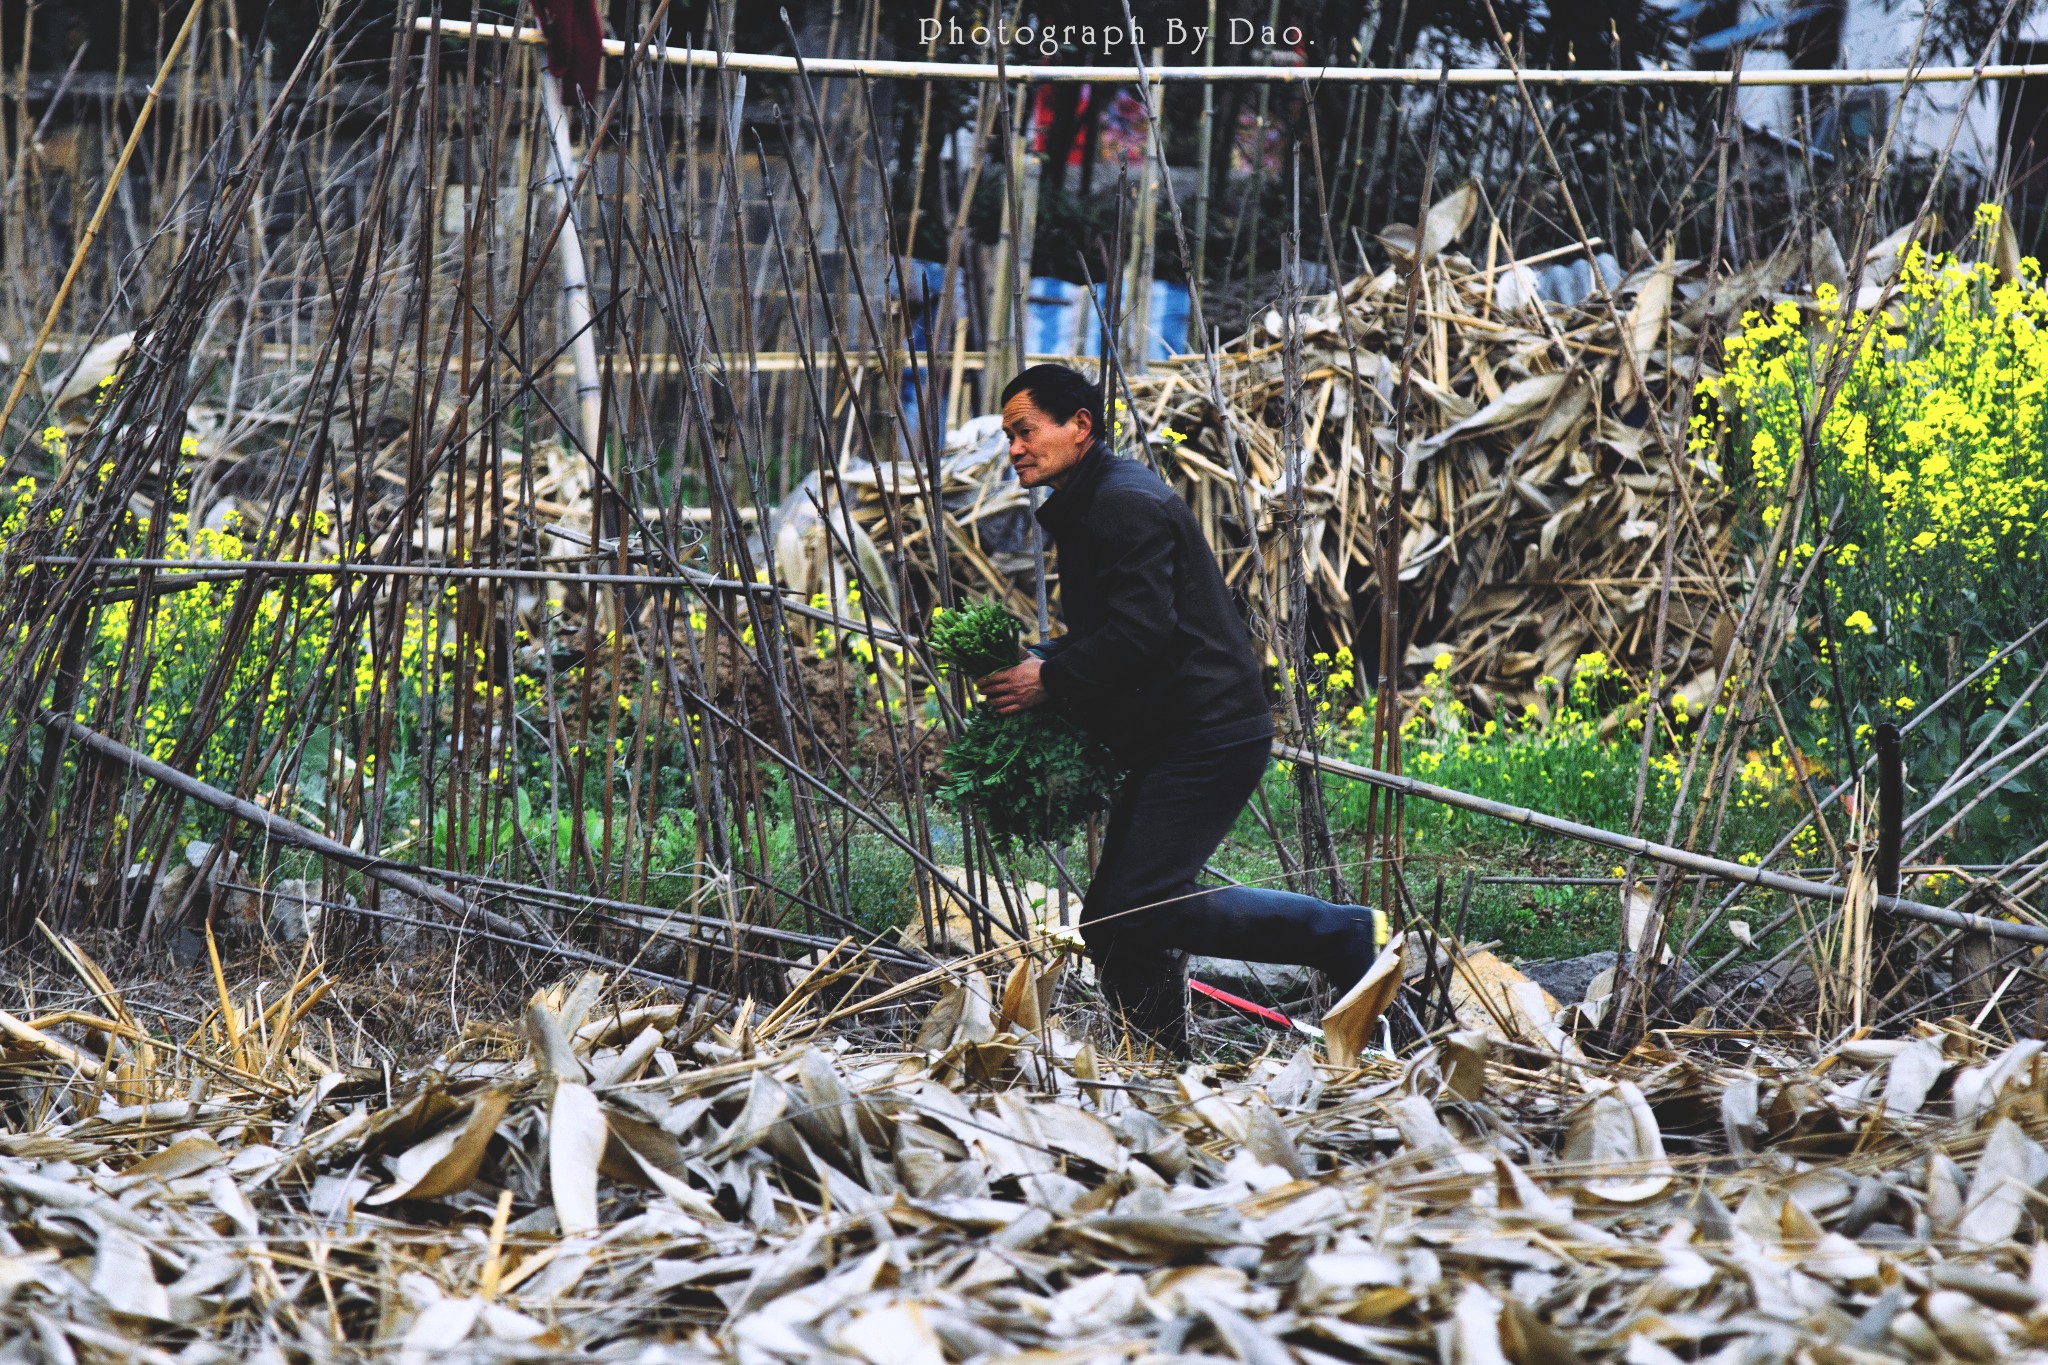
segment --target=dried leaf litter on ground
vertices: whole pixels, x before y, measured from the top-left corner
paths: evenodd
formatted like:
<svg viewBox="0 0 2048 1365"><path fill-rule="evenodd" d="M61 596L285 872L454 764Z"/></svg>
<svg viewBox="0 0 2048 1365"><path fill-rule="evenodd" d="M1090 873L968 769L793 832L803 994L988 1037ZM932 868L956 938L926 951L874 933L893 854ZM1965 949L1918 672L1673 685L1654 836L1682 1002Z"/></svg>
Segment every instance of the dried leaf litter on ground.
<svg viewBox="0 0 2048 1365"><path fill-rule="evenodd" d="M0 1358L11 1360L603 1359L869 1362L1227 1358L1253 1365L1355 1361L2048 1359L2048 1259L2031 1249L2047 1166L2040 1042L2003 1045L1957 1022L1820 1056L1800 1037L1669 1032L1614 1064L1586 1059L1553 1017L1467 1028L1414 1057L1334 1069L1308 1049L1182 1073L1110 1056L1061 1029L1057 973L1027 964L997 983L975 970L944 974L892 1045L878 1008L831 1019L843 979L821 969L786 1003L719 1024L671 1003L626 1007L592 978L539 995L518 1025L471 1029L429 1064L403 1074L332 1067L306 1040L286 1039L267 1081L230 1057L159 1045L146 1073L134 1037L94 1079L11 1030L5 1075L14 1112L35 1118L0 1137ZM11 1020L48 1042L73 1021Z"/></svg>

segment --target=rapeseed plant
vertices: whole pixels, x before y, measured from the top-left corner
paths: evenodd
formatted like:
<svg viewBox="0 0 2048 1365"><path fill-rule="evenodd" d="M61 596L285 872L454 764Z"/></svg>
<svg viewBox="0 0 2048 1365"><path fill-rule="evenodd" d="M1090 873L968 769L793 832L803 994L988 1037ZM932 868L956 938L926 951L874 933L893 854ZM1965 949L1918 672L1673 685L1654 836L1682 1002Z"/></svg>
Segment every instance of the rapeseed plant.
<svg viewBox="0 0 2048 1365"><path fill-rule="evenodd" d="M1806 494L1805 528L1825 525L1839 506L1831 535L1810 529L1784 551L1794 566L1823 555L1813 594L1824 592L1837 630L1831 646L1818 612L1782 650L1775 680L1782 698L1811 695L1804 708L1815 748L1825 736L1909 718L1932 696L2048 614L2042 574L2048 567L2048 289L2033 258L2007 278L1984 259L1966 261L1912 244L1904 249L1895 298L1881 314L1855 309L1824 284L1810 310L1785 301L1745 317L1742 331L1724 345L1724 372L1699 383L1689 445L1696 458L1719 459L1758 505L1766 533L1776 529L1796 494ZM1915 750L1930 766L1948 762L2033 671L2021 657L2011 679L1989 676L1973 689L1971 704L1927 727ZM2028 829L2048 833L2048 812L2022 779L1981 810L1972 827L1991 853ZM1847 366L1842 384L1803 451L1805 434L1835 364ZM1987 204L1977 214L1977 252L1988 257L2001 211ZM1835 719L1825 701L1838 681L1851 714Z"/></svg>
<svg viewBox="0 0 2048 1365"><path fill-rule="evenodd" d="M1645 723L1657 727L1641 828L1660 838L1677 797L1688 750L1701 724L1716 725L1726 708L1693 706L1682 693L1672 692L1661 709L1601 652L1582 654L1561 679L1538 678L1535 701L1481 715L1453 689L1454 654L1440 649L1416 691L1404 698L1400 731L1404 771L1438 785L1612 829L1630 827ZM1480 887L1472 900L1468 937L1501 940L1505 951L1523 957L1565 956L1611 945L1616 901L1613 887ZM1606 865L1585 866L1576 848L1522 832L1493 819L1427 803L1409 802L1404 821L1405 847L1455 883L1460 870L1606 872ZM1796 762L1781 746L1745 753L1730 788L1724 848L1767 848L1801 813ZM1356 688L1347 652L1337 650L1304 686L1329 703L1332 720L1321 736L1325 750L1369 765L1377 699ZM1356 836L1366 829L1369 789L1334 777L1324 783L1334 825ZM1293 791L1276 763L1264 789L1271 817L1284 824L1295 812ZM1818 850L1813 830L1795 840L1793 856L1808 859ZM1248 823L1239 830L1247 844L1257 843L1261 830ZM1233 875L1266 875L1257 867L1241 866Z"/></svg>
<svg viewBox="0 0 2048 1365"><path fill-rule="evenodd" d="M1657 714L1647 693L1633 690L1604 653L1592 651L1577 658L1566 682L1545 676L1537 681L1538 700L1516 713L1503 708L1494 716L1481 718L1451 689L1452 654L1439 652L1409 705L1401 730L1405 772L1436 784L1608 828L1628 828L1633 805L1644 717L1653 716L1664 733L1651 761L1644 813L1658 823L1667 818L1684 768L1681 746L1699 720L1681 694L1673 694L1665 711ZM1761 837L1796 820L1796 766L1781 745L1746 755L1731 796L1731 810L1741 838ZM1410 816L1414 846L1450 852L1499 837L1501 827L1484 818L1435 808ZM1329 738L1357 762L1369 762L1374 697L1360 695ZM1335 817L1340 824L1363 829L1369 795L1363 786L1348 784L1332 790Z"/></svg>

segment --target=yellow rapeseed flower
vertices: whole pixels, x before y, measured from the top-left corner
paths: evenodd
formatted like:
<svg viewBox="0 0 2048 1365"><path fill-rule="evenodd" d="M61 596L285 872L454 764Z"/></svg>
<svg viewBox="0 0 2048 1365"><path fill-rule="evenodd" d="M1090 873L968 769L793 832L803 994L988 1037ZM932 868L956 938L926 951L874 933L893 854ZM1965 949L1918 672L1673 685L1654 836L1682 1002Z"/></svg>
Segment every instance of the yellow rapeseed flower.
<svg viewBox="0 0 2048 1365"><path fill-rule="evenodd" d="M1804 317L1790 304L1750 312L1724 344L1722 373L1696 382L1686 448L1696 462L1716 461L1749 483L1765 532L1777 530L1795 491L1814 509L1836 508L1842 543L1830 547L1824 591L1842 598L1887 603L1886 654L1872 654L1879 624L1868 611L1846 612L1839 652L1813 634L1787 665L1869 670L1875 705L1896 714L1960 649L1973 654L2011 637L2036 617L2030 593L2048 553L2048 295L2038 262L2023 262L2015 278L1994 268L1992 247L2005 218L1995 204L1978 209L1972 260L1908 244L1897 253L1898 288L1884 314L1856 310L1833 291L1817 291L1817 307ZM1781 563L1796 565L1815 549L1790 544ZM1817 430L1809 425L1825 391L1830 399Z"/></svg>

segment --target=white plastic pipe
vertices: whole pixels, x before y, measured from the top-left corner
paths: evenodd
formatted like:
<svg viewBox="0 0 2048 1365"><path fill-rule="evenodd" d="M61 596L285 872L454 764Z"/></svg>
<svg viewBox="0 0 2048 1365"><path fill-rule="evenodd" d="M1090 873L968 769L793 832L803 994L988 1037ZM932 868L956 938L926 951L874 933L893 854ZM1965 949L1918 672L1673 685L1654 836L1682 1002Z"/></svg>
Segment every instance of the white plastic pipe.
<svg viewBox="0 0 2048 1365"><path fill-rule="evenodd" d="M586 264L574 203L569 199L578 175L558 78L544 71L541 77L544 117L547 127L550 162L547 183L564 207L564 219L559 241L564 319L571 334L570 350L585 450L591 459L600 460L600 385Z"/></svg>
<svg viewBox="0 0 2048 1365"><path fill-rule="evenodd" d="M1443 78L1453 85L1508 86L1519 80L1530 85L1589 86L1866 86L2015 80L2048 75L2048 63L1956 67L1752 70L1737 73L1726 69L1569 69L1453 68L1446 77L1438 68L1389 68L1297 65L1165 66L1140 68L1133 66L1025 65L973 63L841 58L804 58L690 48L648 46L644 58L670 65L753 73L831 77L857 76L979 82L1005 80L1038 83L1136 83L1140 80L1360 84L1435 84ZM423 17L415 19L416 30L457 38L487 39L537 45L545 42L539 29ZM629 45L619 40L604 41L606 55L624 57Z"/></svg>

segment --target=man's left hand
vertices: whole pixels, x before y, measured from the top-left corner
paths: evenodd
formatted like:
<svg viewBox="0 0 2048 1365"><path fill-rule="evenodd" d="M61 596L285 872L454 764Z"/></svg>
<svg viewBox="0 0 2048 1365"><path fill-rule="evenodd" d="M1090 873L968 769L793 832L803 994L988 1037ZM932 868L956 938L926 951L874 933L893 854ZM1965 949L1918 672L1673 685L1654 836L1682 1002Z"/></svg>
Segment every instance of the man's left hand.
<svg viewBox="0 0 2048 1365"><path fill-rule="evenodd" d="M1012 714L1036 707L1049 698L1040 678L1042 660L1034 655L1014 666L980 679L977 684L979 689L1000 714Z"/></svg>

